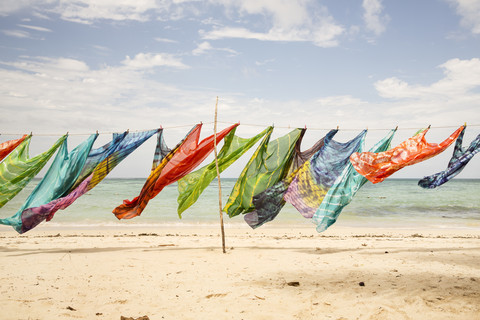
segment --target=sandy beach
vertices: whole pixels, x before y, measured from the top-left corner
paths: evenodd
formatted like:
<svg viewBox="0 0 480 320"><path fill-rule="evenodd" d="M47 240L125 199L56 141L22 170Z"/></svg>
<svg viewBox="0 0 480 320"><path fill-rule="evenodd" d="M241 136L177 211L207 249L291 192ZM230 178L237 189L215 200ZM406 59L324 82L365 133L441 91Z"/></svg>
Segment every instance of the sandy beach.
<svg viewBox="0 0 480 320"><path fill-rule="evenodd" d="M261 228L257 230L226 226L227 254L222 254L220 232L218 227L146 229L142 228L92 229L68 229L40 228L22 236L3 228L0 233L1 319L115 319L146 316L150 319L480 319L480 229L375 229L335 227L320 235L312 228Z"/></svg>

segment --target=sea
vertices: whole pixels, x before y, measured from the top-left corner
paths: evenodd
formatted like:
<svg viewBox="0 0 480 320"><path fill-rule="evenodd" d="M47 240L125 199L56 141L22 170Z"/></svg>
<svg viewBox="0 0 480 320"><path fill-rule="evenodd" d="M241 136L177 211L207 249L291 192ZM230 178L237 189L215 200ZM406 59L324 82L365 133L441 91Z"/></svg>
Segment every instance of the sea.
<svg viewBox="0 0 480 320"><path fill-rule="evenodd" d="M435 189L425 189L418 187L418 179L387 179L381 183L375 184L367 183L358 192L350 204L344 208L337 222L331 228L338 226L369 228L403 228L407 229L426 228L480 229L480 179L454 179ZM183 213L181 219L177 213L177 184L168 185L156 198L151 200L141 216L127 220L118 220L112 213L113 208L121 204L124 199L131 199L138 195L146 179L106 179L65 210L58 211L53 220L41 224L36 229L53 227L58 228L94 228L143 227L147 228L164 227L199 227L219 225L219 194L218 181L214 180L201 195L197 202ZM259 228L294 227L314 227L313 223L299 214L294 207L287 203L275 220ZM0 210L0 217L9 217L17 212L40 179L34 179L14 198ZM237 179L221 178L222 203L225 204ZM249 228L241 216L231 218L223 214L225 227L242 227ZM10 226L0 226L0 230L6 230Z"/></svg>

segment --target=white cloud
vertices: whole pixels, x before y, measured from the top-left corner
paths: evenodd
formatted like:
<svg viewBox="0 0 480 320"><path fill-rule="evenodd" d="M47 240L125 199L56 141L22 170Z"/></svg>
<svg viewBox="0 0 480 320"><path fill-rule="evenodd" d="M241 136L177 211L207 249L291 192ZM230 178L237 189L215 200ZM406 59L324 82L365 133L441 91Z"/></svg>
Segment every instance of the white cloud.
<svg viewBox="0 0 480 320"><path fill-rule="evenodd" d="M225 28L219 28L212 31L206 32L204 30L200 30L200 33L204 39L215 40L226 38L236 38L251 39L266 40L266 36L261 33L255 33L243 28L223 27Z"/></svg>
<svg viewBox="0 0 480 320"><path fill-rule="evenodd" d="M265 41L302 41L311 42L320 47L332 47L338 45L338 37L344 33L344 27L336 23L325 7L318 5L314 0L248 0L244 1L228 0L209 0L207 6L223 6L227 12L227 17L232 11L239 16L238 22L248 24L251 18L259 15L263 16L266 25L260 32L247 29L243 26L230 27L224 26L219 21L214 23L215 28L209 32L203 33L205 39L236 38L255 39ZM204 9L197 0L187 0L183 1L175 0L158 1L154 0L123 0L119 1L107 0L102 1L92 0L50 0L44 3L40 1L25 0L18 3L7 1L9 4L0 9L0 13L8 14L21 9L27 9L39 14L46 13L55 13L65 20L86 24L91 24L100 19L116 21L131 20L145 22L153 19L164 20L178 20L189 14L193 16L199 16ZM157 41L172 42L168 39L157 38Z"/></svg>
<svg viewBox="0 0 480 320"><path fill-rule="evenodd" d="M52 79L56 81L69 81L81 79L83 74L89 72L89 67L83 61L67 58L58 58L36 57L38 58L23 57L23 59L15 62L9 63L4 62L0 63L17 69L17 74L29 73L39 80L44 79ZM44 86L40 86L35 90L45 90ZM16 88L17 91L22 89ZM14 92L15 89L11 88Z"/></svg>
<svg viewBox="0 0 480 320"><path fill-rule="evenodd" d="M4 131L17 132L27 131L44 132L78 131L83 132L93 130L110 131L128 128L133 129L153 128L161 124L165 126L192 124L198 121L208 121L213 109L217 93L216 89L186 90L158 81L151 75L123 65L105 65L95 69L90 67L84 61L67 58L24 57L21 61L0 63L0 76L3 80L0 84L0 111L5 112L15 110L15 119L23 119L18 121L0 120L0 124ZM339 121L334 111L342 112L347 116L342 119L343 126L357 124L362 121L363 113L359 115L362 109L368 110L368 120L378 112L368 108L368 104L352 96L325 97L307 101L298 100L282 101L253 97L234 92L223 92L220 98L220 119L245 123L259 123L258 119L269 119L279 126L305 124L312 127L326 126ZM258 128L245 127L243 130L253 134ZM129 59L139 62L143 59ZM145 68L149 63L140 65Z"/></svg>
<svg viewBox="0 0 480 320"><path fill-rule="evenodd" d="M103 19L119 21L124 20L148 21L147 11L157 8L154 0L139 0L131 1L127 0L121 1L105 1L83 0L78 1L70 1L60 2L52 11L61 15L62 19L75 22L89 24L98 19Z"/></svg>
<svg viewBox="0 0 480 320"><path fill-rule="evenodd" d="M38 5L48 5L52 3L59 1L57 0L4 0L0 1L0 15L8 15L17 11L22 10L26 8L32 8L37 6Z"/></svg>
<svg viewBox="0 0 480 320"><path fill-rule="evenodd" d="M0 84L0 111L5 112L15 112L15 117L23 120L14 122L0 119L0 124L5 132L39 131L56 132L66 131L113 130L154 128L161 124L187 124L202 120L202 115L209 113L204 109L205 102L216 94L204 91L182 91L173 86L152 80L151 76L130 67L122 65L114 66L103 66L97 69L92 69L83 61L66 58L24 57L20 62L0 62L0 76L3 80ZM134 63L140 63L141 59L136 59ZM138 68L147 67L146 63Z"/></svg>
<svg viewBox="0 0 480 320"><path fill-rule="evenodd" d="M211 51L223 51L231 54L229 55L232 56L238 55L238 52L232 49L228 48L215 48L208 42L205 41L201 43L192 51L192 54L196 56L205 54Z"/></svg>
<svg viewBox="0 0 480 320"><path fill-rule="evenodd" d="M22 30L2 30L2 34L3 33L8 36L19 38L30 38L30 33L26 31Z"/></svg>
<svg viewBox="0 0 480 320"><path fill-rule="evenodd" d="M69 0L60 2L51 11L60 15L62 19L78 23L91 24L100 19L105 20L119 21L130 20L143 22L153 20L170 21L182 19L189 14L197 15L199 10L194 5L200 1L196 0L119 0L121 1L107 0L100 1L94 0Z"/></svg>
<svg viewBox="0 0 480 320"><path fill-rule="evenodd" d="M18 24L19 27L27 28L28 29L37 31L46 32L52 32L52 30L47 28L37 26L21 24Z"/></svg>
<svg viewBox="0 0 480 320"><path fill-rule="evenodd" d="M207 32L201 32L202 38L210 40L215 40L227 38L251 39L263 41L273 41L296 42L311 42L320 47L334 47L338 45L336 38L339 35L343 32L343 28L333 25L326 25L322 30L297 29L287 30L275 28L270 29L267 33L255 32L249 30L245 28L226 27L217 29Z"/></svg>
<svg viewBox="0 0 480 320"><path fill-rule="evenodd" d="M456 10L457 14L461 16L461 25L466 28L471 30L472 34L480 34L480 0L449 0L456 6Z"/></svg>
<svg viewBox="0 0 480 320"><path fill-rule="evenodd" d="M167 43L178 43L178 41L170 39L157 37L156 36L155 41Z"/></svg>
<svg viewBox="0 0 480 320"><path fill-rule="evenodd" d="M129 68L134 69L142 69L144 70L156 67L161 67L161 66L177 68L182 69L186 69L189 67L180 60L176 58L170 54L162 54L142 53L138 53L133 59L128 56L126 58L122 63L124 65Z"/></svg>
<svg viewBox="0 0 480 320"><path fill-rule="evenodd" d="M6 130L20 130L25 126L34 126L25 130L58 128L64 130L73 129L79 130L92 128L106 130L122 128L149 128L163 123L187 124L206 119L211 113L216 90L185 90L159 81L142 71L153 66L164 65L163 55L159 61L157 55L141 53L117 66L106 65L94 70L81 60L66 58L24 57L18 62L4 62L0 64L0 76L3 80L0 84L0 110L15 110L17 119L29 119L20 121L0 120L0 125ZM343 128L403 126L423 126L427 120L434 125L451 125L457 122L480 122L478 110L480 79L480 59L465 60L453 59L441 65L445 72L443 78L428 86L417 86L395 78L390 78L374 83L380 96L390 99L379 103L372 103L351 95L325 96L314 99L284 101L253 97L233 92L223 92L221 99L221 118L230 121L240 121L244 123L258 123L258 119L273 119L277 126L298 125L314 128L339 125Z"/></svg>
<svg viewBox="0 0 480 320"><path fill-rule="evenodd" d="M111 49L105 46L99 45L93 45L91 46L100 52L104 53L112 51L111 50Z"/></svg>
<svg viewBox="0 0 480 320"><path fill-rule="evenodd" d="M213 50L213 48L210 43L205 41L205 42L200 43L192 52L193 55L200 55L204 54L209 51Z"/></svg>
<svg viewBox="0 0 480 320"><path fill-rule="evenodd" d="M362 5L365 11L363 16L366 26L368 30L373 32L374 34L378 36L383 33L386 29L386 24L389 20L389 17L386 15L382 15L383 6L382 5L381 0L364 0Z"/></svg>
<svg viewBox="0 0 480 320"><path fill-rule="evenodd" d="M237 1L229 0L221 0L212 2L223 4L228 10L234 11L238 11L242 18L246 19L245 23L248 23L248 18L254 15L263 15L269 25L267 30L259 32L239 26L237 27L216 27L212 30L207 32L201 32L202 37L205 39L215 40L225 38L233 38L254 39L264 41L302 41L311 42L320 47L332 47L338 45L337 37L344 33L344 28L335 22L333 18L329 15L326 8L315 5L314 1L260 0Z"/></svg>
<svg viewBox="0 0 480 320"><path fill-rule="evenodd" d="M380 96L395 99L411 99L411 98L432 100L432 101L456 98L463 96L470 92L472 89L480 87L480 59L475 58L468 60L452 59L441 65L439 67L444 69L444 78L428 86L411 85L406 82L394 77L376 82L375 86Z"/></svg>
<svg viewBox="0 0 480 320"><path fill-rule="evenodd" d="M34 11L32 14L32 16L36 17L43 20L51 20L51 18L47 15L38 11Z"/></svg>
<svg viewBox="0 0 480 320"><path fill-rule="evenodd" d="M267 60L259 61L255 61L255 65L259 66L263 66L274 62L276 60L274 59L265 59Z"/></svg>
<svg viewBox="0 0 480 320"><path fill-rule="evenodd" d="M193 0L182 1L174 0L159 1L153 0L104 0L100 1L96 0L4 0L0 2L0 15L8 15L21 10L28 10L38 17L49 18L43 13L55 13L61 16L62 19L78 23L91 24L97 20L102 19L117 21L129 20L140 21L145 21L153 19L166 19L173 20L181 18L187 7L187 2L197 2Z"/></svg>
<svg viewBox="0 0 480 320"><path fill-rule="evenodd" d="M235 56L239 54L237 51L230 48L214 48L217 50L226 52L231 54L228 56Z"/></svg>
<svg viewBox="0 0 480 320"><path fill-rule="evenodd" d="M377 82L375 83L375 87L378 92L380 96L388 98L406 98L410 96L407 96L412 94L412 90L408 83L399 79L395 77L391 77Z"/></svg>
<svg viewBox="0 0 480 320"><path fill-rule="evenodd" d="M237 1L223 0L225 1L218 1L228 7L238 8L241 13L246 13L252 15L259 14L271 17L274 25L287 29L302 25L306 20L311 19L307 7L309 1L281 0L253 0Z"/></svg>

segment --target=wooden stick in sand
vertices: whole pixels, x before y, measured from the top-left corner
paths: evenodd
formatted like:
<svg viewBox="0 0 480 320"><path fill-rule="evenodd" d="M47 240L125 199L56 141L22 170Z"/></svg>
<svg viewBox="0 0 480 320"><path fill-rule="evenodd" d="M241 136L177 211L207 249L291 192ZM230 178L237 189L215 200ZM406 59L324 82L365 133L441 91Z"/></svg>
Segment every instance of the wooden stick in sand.
<svg viewBox="0 0 480 320"><path fill-rule="evenodd" d="M221 229L222 243L222 247L223 253L226 253L225 244L224 221L223 223L222 201L221 185L220 174L218 165L217 146L216 138L217 136L217 117L218 101L218 97L217 95L215 108L214 129L214 152L216 165L217 177L218 181L219 199L219 207L220 221Z"/></svg>

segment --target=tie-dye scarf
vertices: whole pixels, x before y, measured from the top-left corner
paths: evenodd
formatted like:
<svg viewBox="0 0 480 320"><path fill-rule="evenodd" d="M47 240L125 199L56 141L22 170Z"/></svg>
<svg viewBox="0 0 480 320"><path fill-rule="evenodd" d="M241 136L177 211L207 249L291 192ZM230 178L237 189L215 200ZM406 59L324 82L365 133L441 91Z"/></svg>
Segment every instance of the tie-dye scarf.
<svg viewBox="0 0 480 320"><path fill-rule="evenodd" d="M123 204L115 208L113 212L118 219L129 219L140 215L147 205L149 201L155 197L166 186L177 181L192 171L213 151L214 145L214 140L218 143L232 130L239 125L237 124L233 125L223 130L217 134L215 139L213 134L198 143L202 124L198 124L189 133L158 165L150 174L145 183L139 195L132 200L124 200Z"/></svg>
<svg viewBox="0 0 480 320"><path fill-rule="evenodd" d="M67 137L67 134L58 139L50 149L32 158L29 157L29 147L31 139L30 135L0 163L0 207L2 207L10 200L18 194L38 173L46 164Z"/></svg>
<svg viewBox="0 0 480 320"><path fill-rule="evenodd" d="M463 136L466 129L461 132L461 133L458 137L455 146L452 157L449 162L446 170L443 171L430 176L425 177L418 182L418 185L424 188L435 188L445 183L459 174L468 163L473 157L476 153L480 152L480 134L473 140L468 148L462 148Z"/></svg>
<svg viewBox="0 0 480 320"><path fill-rule="evenodd" d="M0 162L17 147L22 142L26 139L28 135L24 135L24 136L18 139L12 140L7 141L0 144Z"/></svg>
<svg viewBox="0 0 480 320"><path fill-rule="evenodd" d="M285 200L290 203L306 218L311 218L314 214L320 205L329 188L332 186L336 179L342 172L348 163L348 159L352 153L358 150L364 139L367 130L362 131L358 136L346 143L340 143L333 140L333 137L339 130L332 130L325 136L323 147L309 160L300 168L284 196Z"/></svg>
<svg viewBox="0 0 480 320"><path fill-rule="evenodd" d="M351 202L356 193L368 180L357 172L350 162L328 191L320 206L313 216L311 221L317 225L316 231L322 232L335 223L343 208ZM382 152L388 150L392 139L397 129L389 131L391 132L371 148L369 152ZM362 152L363 144L361 144L359 152Z"/></svg>
<svg viewBox="0 0 480 320"><path fill-rule="evenodd" d="M178 187L179 195L177 200L178 204L178 213L181 218L182 211L184 211L196 202L200 195L204 190L213 180L217 175L216 166L216 162L214 161L208 165L196 171L189 174L178 181ZM266 134L269 128L264 130L255 136L247 139L238 137L235 134L236 127L224 138L224 144L218 155L218 164L219 172L221 173L246 152Z"/></svg>
<svg viewBox="0 0 480 320"><path fill-rule="evenodd" d="M302 133L295 146L295 152L290 171L286 178L264 191L255 195L253 198L253 203L255 207L255 210L246 214L244 219L248 225L254 229L276 218L276 217L286 203L283 197L299 168L319 150L324 144L324 138L320 139L316 144L309 149L302 152L300 148L304 134L306 130L302 130Z"/></svg>
<svg viewBox="0 0 480 320"><path fill-rule="evenodd" d="M350 159L355 169L366 178L373 183L377 183L381 182L389 176L406 166L412 165L428 159L443 152L446 148L452 144L462 131L464 127L462 126L439 144L426 142L425 135L428 131L428 129L423 130L411 138L406 140L396 147L387 151L376 153L369 152L353 153Z"/></svg>
<svg viewBox="0 0 480 320"><path fill-rule="evenodd" d="M302 129L295 129L286 135L273 141L269 142L272 131L267 132L261 143L250 159L237 181L223 210L231 217L244 213L250 212L254 210L253 199L254 195L262 192L284 179L288 173L293 157L295 145L301 134Z"/></svg>
<svg viewBox="0 0 480 320"><path fill-rule="evenodd" d="M63 193L69 190L78 177L86 161L88 155L98 135L94 134L85 141L70 152L68 150L67 139L64 140L57 153L50 167L45 175L26 200L24 204L15 215L9 218L0 220L0 223L10 225L19 233L24 233L42 221L38 221L32 222L27 220L25 216L22 217L23 211L27 208L35 207L46 204L62 196ZM30 226L30 228L24 227L21 220L26 221L26 225Z"/></svg>
<svg viewBox="0 0 480 320"><path fill-rule="evenodd" d="M99 183L124 159L159 130L148 131L133 133L114 134L113 140L109 143L98 149L91 151L87 163L84 167L83 174L90 172L84 179L81 175L77 180L72 190L62 197L41 206L25 209L22 214L22 227L27 231L39 223L44 220L50 221L58 210L64 210L76 201L80 197L92 189ZM80 178L84 180L78 184Z"/></svg>

